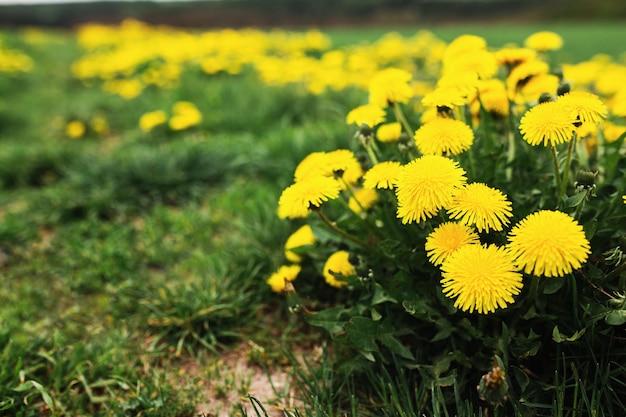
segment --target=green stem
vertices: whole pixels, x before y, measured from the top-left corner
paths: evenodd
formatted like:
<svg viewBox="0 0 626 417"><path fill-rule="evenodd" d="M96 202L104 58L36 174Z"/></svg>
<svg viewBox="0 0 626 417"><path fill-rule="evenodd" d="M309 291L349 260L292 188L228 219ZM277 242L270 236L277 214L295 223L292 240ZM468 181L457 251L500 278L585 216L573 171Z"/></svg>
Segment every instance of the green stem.
<svg viewBox="0 0 626 417"><path fill-rule="evenodd" d="M585 192L585 196L578 205L575 212L574 217L574 219L579 220L580 216L585 205L587 199L591 189L587 189L583 192Z"/></svg>
<svg viewBox="0 0 626 417"><path fill-rule="evenodd" d="M554 145L550 145L551 154L553 163L555 179L556 190L557 202L557 207L560 206L560 201L559 194L561 187L561 182L560 184L561 179L558 160L557 153L556 149Z"/></svg>
<svg viewBox="0 0 626 417"><path fill-rule="evenodd" d="M512 164L515 158L516 150L515 141L515 137L512 130L509 130L507 137L508 141L507 158L507 165L506 169L505 174L507 181L510 181L512 177Z"/></svg>
<svg viewBox="0 0 626 417"><path fill-rule="evenodd" d="M339 228L334 224L323 214L319 208L314 210L323 222L327 226L334 232L348 240L368 250L372 249L368 244L355 237L351 235Z"/></svg>
<svg viewBox="0 0 626 417"><path fill-rule="evenodd" d="M395 113L396 118L402 125L408 136L411 138L414 136L415 132L411 127L403 113L399 105L395 102L393 104L394 115Z"/></svg>
<svg viewBox="0 0 626 417"><path fill-rule="evenodd" d="M568 144L568 148L561 183L558 197L558 201L560 205L560 203L566 192L569 178L571 158L573 149L577 138L575 132L573 137Z"/></svg>

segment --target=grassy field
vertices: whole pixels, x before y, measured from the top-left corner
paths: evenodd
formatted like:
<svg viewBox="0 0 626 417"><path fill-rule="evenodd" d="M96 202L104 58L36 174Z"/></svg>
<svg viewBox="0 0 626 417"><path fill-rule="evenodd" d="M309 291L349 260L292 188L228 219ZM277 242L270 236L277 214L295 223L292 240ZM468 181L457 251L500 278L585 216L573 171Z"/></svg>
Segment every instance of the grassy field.
<svg viewBox="0 0 626 417"><path fill-rule="evenodd" d="M331 416L480 415L493 408L473 400L477 393L451 391L454 384L429 385L418 383L417 370L394 362L345 361L355 353L349 345L334 343L321 326L310 326L301 315L292 314L284 295L272 292L265 280L283 263L284 243L295 227L276 215L279 195L292 181L297 164L310 153L348 147L355 128L346 124L347 112L368 100L366 91L353 87L313 95L300 84L266 85L252 68L207 74L194 60L162 86L150 85L133 98L103 91L104 80L72 74L72 64L89 54L73 33L29 31L0 31L0 49L22 52L33 64L23 71L3 72L0 59L0 286L0 416L175 416L282 415ZM604 353L596 351L597 370L590 359L545 384L546 393L514 410L515 415L585 415L589 412L626 411L619 396L626 384L623 362L623 325ZM564 48L556 54L562 62L576 63L603 52L617 58L623 50L621 25L555 25L548 27L564 36ZM467 26L425 28L447 43L464 32L483 36L492 47L522 40L545 25ZM193 102L202 116L201 121L179 130L162 123L145 132L138 123L146 112L162 110L169 114L179 101ZM328 30L335 46L373 42L389 29ZM562 395L575 384L580 408L564 406ZM71 132L72 121L79 121L85 131ZM401 28L398 33L412 37L416 28ZM324 289L319 292L329 302L337 296ZM94 72L108 63L95 64ZM607 353L612 345L619 354ZM583 377L570 379L578 371Z"/></svg>

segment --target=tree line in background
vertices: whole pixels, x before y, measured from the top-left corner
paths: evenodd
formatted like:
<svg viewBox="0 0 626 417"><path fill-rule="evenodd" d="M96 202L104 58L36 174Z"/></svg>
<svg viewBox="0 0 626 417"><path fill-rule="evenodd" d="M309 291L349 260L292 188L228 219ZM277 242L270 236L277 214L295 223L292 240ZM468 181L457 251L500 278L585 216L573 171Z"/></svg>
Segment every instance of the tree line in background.
<svg viewBox="0 0 626 417"><path fill-rule="evenodd" d="M199 0L190 2L114 1L83 3L78 0L76 3L37 6L15 5L0 6L0 25L35 25L69 27L88 22L117 23L126 18L135 18L149 23L204 27L218 26L240 27L245 26L334 25L363 23L386 24L411 23L427 21L502 19L530 19L575 18L621 19L626 18L626 2L618 0L484 0L479 2L467 0L219 0Z"/></svg>

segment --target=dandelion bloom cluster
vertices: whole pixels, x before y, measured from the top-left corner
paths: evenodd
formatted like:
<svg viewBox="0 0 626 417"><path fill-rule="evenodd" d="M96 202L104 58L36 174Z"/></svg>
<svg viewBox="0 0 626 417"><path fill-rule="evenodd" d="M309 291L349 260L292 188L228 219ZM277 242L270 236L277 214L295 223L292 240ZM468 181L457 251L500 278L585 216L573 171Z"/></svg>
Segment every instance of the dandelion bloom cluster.
<svg viewBox="0 0 626 417"><path fill-rule="evenodd" d="M375 165L366 172L363 177L364 181L362 186L369 188L390 189L394 187L401 170L401 164L396 161L383 161Z"/></svg>
<svg viewBox="0 0 626 417"><path fill-rule="evenodd" d="M394 68L387 68L380 71L373 76L369 84L369 103L384 107L394 103L407 103L413 96L413 91L409 84L412 77L411 73L405 70Z"/></svg>
<svg viewBox="0 0 626 417"><path fill-rule="evenodd" d="M457 162L439 155L425 155L403 166L400 171L396 186L396 192L398 203L397 216L402 219L402 223L420 222L434 216L441 208L445 208L451 203L454 192L465 184L467 179L464 171Z"/></svg>
<svg viewBox="0 0 626 417"><path fill-rule="evenodd" d="M309 177L305 180L297 182L286 188L281 194L278 204L278 216L281 218L288 218L292 219L301 218L305 218L309 215L309 210L318 208L326 201L338 198L341 188L339 183L335 178L318 175L318 176Z"/></svg>
<svg viewBox="0 0 626 417"><path fill-rule="evenodd" d="M546 102L537 105L528 110L521 119L519 128L525 141L532 145L538 145L542 143L547 146L549 145L553 146L559 144L568 142L572 139L575 128L576 118L575 113L557 102Z"/></svg>
<svg viewBox="0 0 626 417"><path fill-rule="evenodd" d="M514 301L513 296L519 294L522 287L522 275L516 271L513 259L505 249L494 245L487 246L471 244L463 246L445 260L441 266L442 274L441 281L443 292L449 298L456 298L455 307L471 313L475 310L482 314L494 312L497 308L505 308Z"/></svg>
<svg viewBox="0 0 626 417"><path fill-rule="evenodd" d="M301 262L302 258L299 254L294 251L294 249L314 244L316 241L314 234L310 225L306 224L299 228L289 236L285 243L284 248L285 252L285 256L289 261L297 263Z"/></svg>
<svg viewBox="0 0 626 417"><path fill-rule="evenodd" d="M471 128L466 124L460 121L453 119L438 117L426 123L416 130L414 137L418 149L424 154L431 154L446 155L450 154L455 155L459 154L470 148L474 140L474 134Z"/></svg>
<svg viewBox="0 0 626 417"><path fill-rule="evenodd" d="M370 127L373 127L381 123L385 120L385 111L381 106L373 104L366 104L357 107L351 110L346 117L346 123L350 124L355 123L358 127L364 124Z"/></svg>
<svg viewBox="0 0 626 417"><path fill-rule="evenodd" d="M510 253L515 257L517 266L526 273L537 276L556 277L571 273L573 269L580 268L587 259L590 253L590 245L580 224L568 215L560 211L542 210L531 214L517 223L509 233L508 237L509 243L507 247Z"/></svg>
<svg viewBox="0 0 626 417"><path fill-rule="evenodd" d="M340 250L329 256L323 267L323 273L326 283L334 287L339 288L348 284L344 281L337 277L337 275L345 277L349 277L355 274L354 266L349 262L349 253L346 251Z"/></svg>
<svg viewBox="0 0 626 417"><path fill-rule="evenodd" d="M499 231L503 230L503 226L507 225L512 214L511 203L501 191L490 187L482 183L473 183L465 186L456 193L447 211L451 219L458 219L462 224L475 226L478 232L494 230Z"/></svg>
<svg viewBox="0 0 626 417"><path fill-rule="evenodd" d="M273 291L278 292L283 292L285 288L287 282L291 282L295 280L300 272L302 268L298 265L283 265L266 280L267 284L271 287Z"/></svg>
<svg viewBox="0 0 626 417"><path fill-rule="evenodd" d="M461 247L468 244L475 244L479 243L479 236L473 229L463 224L452 222L445 222L440 225L429 234L426 240L425 249L430 262L436 266L441 265L447 258Z"/></svg>

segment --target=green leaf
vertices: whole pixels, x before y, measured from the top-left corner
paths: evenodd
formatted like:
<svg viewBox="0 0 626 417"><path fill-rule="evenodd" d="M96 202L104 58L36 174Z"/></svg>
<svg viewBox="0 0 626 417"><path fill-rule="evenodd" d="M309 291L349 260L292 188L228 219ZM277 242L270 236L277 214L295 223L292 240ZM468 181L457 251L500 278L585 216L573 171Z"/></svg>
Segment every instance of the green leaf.
<svg viewBox="0 0 626 417"><path fill-rule="evenodd" d="M33 389L38 392L41 396L45 404L53 411L55 410L55 403L46 389L43 385L33 380L29 380L15 388L13 390L17 392L31 391Z"/></svg>
<svg viewBox="0 0 626 417"><path fill-rule="evenodd" d="M326 309L312 315L306 317L307 322L313 326L322 327L332 334L336 333L342 330L346 320L341 320L340 318L344 311L344 305L339 305L334 307Z"/></svg>
<svg viewBox="0 0 626 417"><path fill-rule="evenodd" d="M605 320L607 324L612 325L621 325L625 323L626 323L626 310L614 310L610 312L605 316Z"/></svg>
<svg viewBox="0 0 626 417"><path fill-rule="evenodd" d="M593 219L583 225L583 229L585 233L587 240L591 240L595 234L595 233L597 229L598 223L597 219Z"/></svg>
<svg viewBox="0 0 626 417"><path fill-rule="evenodd" d="M378 323L366 317L353 317L350 321L345 324L345 329L348 336L352 342L359 350L367 352L378 351L375 341L378 334Z"/></svg>
<svg viewBox="0 0 626 417"><path fill-rule="evenodd" d="M580 192L572 196L565 198L563 202L564 208L576 207L580 204L587 194L586 192Z"/></svg>
<svg viewBox="0 0 626 417"><path fill-rule="evenodd" d="M397 256L398 252L398 248L404 247L401 241L394 240L390 239L386 239L379 242L377 246L386 257L393 259Z"/></svg>
<svg viewBox="0 0 626 417"><path fill-rule="evenodd" d="M408 348L405 346L398 340L390 334L382 334L379 338L382 344L386 346L389 350L398 355L406 359L415 360L415 358Z"/></svg>
<svg viewBox="0 0 626 417"><path fill-rule="evenodd" d="M386 302L387 302L397 303L397 300L389 295L382 287L380 284L375 284L374 290L374 294L372 298L371 304L374 305L380 304Z"/></svg>
<svg viewBox="0 0 626 417"><path fill-rule="evenodd" d="M572 342L577 340L581 338L586 332L586 328L576 331L572 336L568 336L564 334L559 331L558 326L555 326L552 333L552 338L555 342L559 343L566 342Z"/></svg>
<svg viewBox="0 0 626 417"><path fill-rule="evenodd" d="M545 280L545 284L543 290L543 294L553 294L557 292L557 291L561 289L565 282L565 279L553 278L555 279L547 279Z"/></svg>

